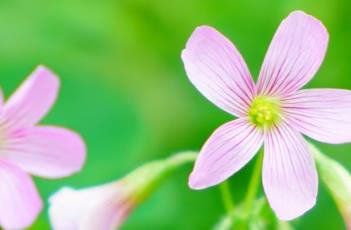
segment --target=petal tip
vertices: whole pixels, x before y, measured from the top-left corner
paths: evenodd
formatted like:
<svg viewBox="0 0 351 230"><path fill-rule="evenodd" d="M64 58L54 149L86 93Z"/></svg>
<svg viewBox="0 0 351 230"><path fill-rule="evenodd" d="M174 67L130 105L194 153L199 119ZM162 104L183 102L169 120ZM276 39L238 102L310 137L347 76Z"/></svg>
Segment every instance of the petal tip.
<svg viewBox="0 0 351 230"><path fill-rule="evenodd" d="M188 184L191 189L196 190L201 190L206 188L209 186L205 186L203 182L200 178L197 178L199 177L193 174L195 173L192 173L189 178Z"/></svg>
<svg viewBox="0 0 351 230"><path fill-rule="evenodd" d="M216 31L214 28L208 25L201 25L196 27L194 32L209 32Z"/></svg>
<svg viewBox="0 0 351 230"><path fill-rule="evenodd" d="M50 69L44 65L38 65L33 72L33 75L37 76L39 78L44 78L51 82L50 83L54 84L58 87L60 83L60 80L58 76Z"/></svg>
<svg viewBox="0 0 351 230"><path fill-rule="evenodd" d="M305 11L298 10L296 11L291 12L287 18L294 20L303 20L313 25L316 29L319 35L322 36L326 37L327 40L329 36L329 34L326 28L322 22L318 19L311 15L304 12Z"/></svg>
<svg viewBox="0 0 351 230"><path fill-rule="evenodd" d="M218 33L217 30L210 26L206 25L202 25L197 27L196 27L192 33L186 44L186 49L192 48L192 45L195 45L202 40L206 39L210 36L213 36L213 33Z"/></svg>
<svg viewBox="0 0 351 230"><path fill-rule="evenodd" d="M298 204L297 202L295 207L291 207L288 209L284 209L284 211L280 210L275 210L275 212L278 218L283 221L290 221L302 216L303 215L309 211L315 206L316 202L316 196L307 201L308 202ZM286 204L283 205L286 206Z"/></svg>
<svg viewBox="0 0 351 230"><path fill-rule="evenodd" d="M86 155L87 149L87 147L85 142L83 138L77 133L73 131L71 131L72 135L71 140L75 143L74 146L76 151L75 152L76 156L75 167L73 167L69 175L66 176L68 176L78 172L81 171L85 163L87 154Z"/></svg>
<svg viewBox="0 0 351 230"><path fill-rule="evenodd" d="M290 16L304 16L302 17L308 16L308 14L301 10L294 10L296 11L292 11L289 15Z"/></svg>
<svg viewBox="0 0 351 230"><path fill-rule="evenodd" d="M27 228L33 224L39 215L43 208L43 202L39 195L35 186L31 178L28 174L16 167L6 161L0 161L0 162L3 173L0 169L0 176L4 179L3 177L6 176L6 180L1 180L5 183L11 183L7 187L9 191L5 192L1 190L1 196L3 200L1 202L3 205L1 210L0 208L0 228L2 227L5 229L22 229ZM4 203L4 197L7 200Z"/></svg>
<svg viewBox="0 0 351 230"><path fill-rule="evenodd" d="M26 217L26 220L16 222L16 224L12 223L11 226L6 227L5 225L2 227L5 227L5 229L20 229L27 228L32 225L34 224L34 223L37 219L43 208L43 201L39 198L36 202L36 204L31 211L31 215L28 215L27 219Z"/></svg>

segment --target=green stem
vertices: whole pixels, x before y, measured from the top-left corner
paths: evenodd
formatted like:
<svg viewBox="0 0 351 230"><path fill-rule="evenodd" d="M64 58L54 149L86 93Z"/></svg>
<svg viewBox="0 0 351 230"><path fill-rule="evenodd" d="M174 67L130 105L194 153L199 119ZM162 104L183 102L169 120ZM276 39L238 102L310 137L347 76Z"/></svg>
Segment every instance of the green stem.
<svg viewBox="0 0 351 230"><path fill-rule="evenodd" d="M231 195L229 183L228 181L224 181L224 182L220 184L220 189L222 197L223 202L226 210L229 216L232 216L234 209L234 203Z"/></svg>
<svg viewBox="0 0 351 230"><path fill-rule="evenodd" d="M263 151L262 149L261 151L259 151L257 159L255 163L253 171L250 182L248 188L248 192L245 198L244 205L244 212L246 217L248 217L252 208L259 188L261 172L262 171Z"/></svg>
<svg viewBox="0 0 351 230"><path fill-rule="evenodd" d="M180 152L166 159L166 163L167 163L170 169L176 168L182 165L187 163L191 163L195 161L198 155L198 152L192 151L183 151L185 152Z"/></svg>

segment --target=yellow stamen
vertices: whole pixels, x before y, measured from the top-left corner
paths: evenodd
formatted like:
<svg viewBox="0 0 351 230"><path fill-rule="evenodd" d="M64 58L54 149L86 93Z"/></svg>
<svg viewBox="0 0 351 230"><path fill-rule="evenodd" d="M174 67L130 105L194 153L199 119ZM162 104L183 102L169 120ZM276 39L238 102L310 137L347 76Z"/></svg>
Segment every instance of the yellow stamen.
<svg viewBox="0 0 351 230"><path fill-rule="evenodd" d="M248 111L248 116L251 122L255 125L260 128L269 128L273 126L275 124L280 121L281 117L281 114L280 103L278 99L271 97L261 96L257 96L252 102L251 106Z"/></svg>

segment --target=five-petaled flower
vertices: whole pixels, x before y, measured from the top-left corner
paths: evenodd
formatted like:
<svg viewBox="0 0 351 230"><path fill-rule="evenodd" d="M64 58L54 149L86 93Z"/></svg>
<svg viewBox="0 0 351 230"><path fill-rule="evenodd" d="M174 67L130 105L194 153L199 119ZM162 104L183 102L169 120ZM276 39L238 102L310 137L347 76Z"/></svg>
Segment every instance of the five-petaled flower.
<svg viewBox="0 0 351 230"><path fill-rule="evenodd" d="M333 144L351 142L351 91L331 89L300 89L315 75L324 58L328 42L328 32L320 21L300 11L296 11L290 14L280 25L270 45L262 66L257 84L255 84L243 59L234 45L216 30L207 26L202 26L196 29L191 36L182 55L188 77L197 89L208 99L220 108L238 118L219 127L206 142L201 151L189 180L190 187L194 189L203 189L220 183L235 173L251 160L264 143L263 172L262 176L264 189L270 205L280 219L290 220L299 216L315 205L318 187L318 179L313 158L304 139L303 134L319 141Z"/></svg>
<svg viewBox="0 0 351 230"><path fill-rule="evenodd" d="M22 229L28 227L35 219L42 207L42 202L31 178L29 174L47 178L57 178L67 176L80 170L84 162L85 156L85 144L78 134L66 129L52 126L34 126L48 111L55 101L59 87L59 80L54 74L44 67L38 67L32 74L4 104L2 95L0 102L0 225L5 229Z"/></svg>

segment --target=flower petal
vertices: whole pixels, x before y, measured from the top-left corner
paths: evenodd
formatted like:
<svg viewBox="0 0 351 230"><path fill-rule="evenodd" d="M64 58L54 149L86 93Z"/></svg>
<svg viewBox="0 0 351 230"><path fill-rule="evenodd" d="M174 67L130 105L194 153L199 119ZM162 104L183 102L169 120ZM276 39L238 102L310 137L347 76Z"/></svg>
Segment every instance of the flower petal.
<svg viewBox="0 0 351 230"><path fill-rule="evenodd" d="M42 203L38 193L33 182L29 176L18 168L3 160L0 160L0 225L5 229L23 229L30 226L36 218L40 211L42 207Z"/></svg>
<svg viewBox="0 0 351 230"><path fill-rule="evenodd" d="M347 90L327 89L309 89L307 90L301 90L294 94L286 98L282 101L283 109L287 115L287 119L294 124L294 127L306 135L312 138L322 142L337 144L342 143L351 142L351 91Z"/></svg>
<svg viewBox="0 0 351 230"><path fill-rule="evenodd" d="M128 216L132 208L131 204L127 203L123 204L122 203L117 206L113 203L107 201L95 210L91 210L86 217L82 219L81 228L79 229L90 230L101 229L105 229L114 230L119 228L124 222Z"/></svg>
<svg viewBox="0 0 351 230"><path fill-rule="evenodd" d="M79 190L75 190L68 188L64 188L53 195L50 199L50 204L49 213L51 224L55 230L75 230L80 229L84 230L107 229L117 229L124 220L129 212L130 208L127 202L122 204L120 201L122 194L120 194L120 183L111 183L102 186L98 186L86 189Z"/></svg>
<svg viewBox="0 0 351 230"><path fill-rule="evenodd" d="M291 220L301 215L310 209L315 205L318 187L318 180L315 166L312 155L309 151L307 144L302 135L283 123L281 123L279 128L275 128L268 133L265 142L265 150L263 166L263 184L266 195L270 205L277 215L282 220Z"/></svg>
<svg viewBox="0 0 351 230"><path fill-rule="evenodd" d="M261 130L257 129L245 119L238 119L227 123L218 128L207 141L200 152L189 180L189 186L194 189L201 189L216 185L223 181L238 171L249 162L262 145L263 139L263 134Z"/></svg>
<svg viewBox="0 0 351 230"><path fill-rule="evenodd" d="M184 63L187 74L190 80L199 91L210 101L225 111L234 115L239 116L245 115L247 108L255 93L255 87L250 73L244 61L236 47L226 38L213 28L206 26L201 26L194 31L187 43L185 49L182 53L182 59Z"/></svg>
<svg viewBox="0 0 351 230"><path fill-rule="evenodd" d="M32 174L44 177L53 178L67 176L80 170L84 162L86 149L83 141L78 134L66 129L55 127L44 126L42 127L33 127L23 128L9 134L0 155L10 161L22 169Z"/></svg>
<svg viewBox="0 0 351 230"><path fill-rule="evenodd" d="M267 53L259 76L258 87L259 93L265 95L285 95L294 92L306 84L312 78L319 68L324 58L327 48L329 36L327 31L323 24L315 18L300 11L295 11L288 16L280 25L271 43Z"/></svg>
<svg viewBox="0 0 351 230"><path fill-rule="evenodd" d="M4 105L3 116L1 120L2 125L14 129L26 126L30 126L38 122L49 110L55 101L58 93L59 85L59 80L52 72L43 66L39 66L17 90Z"/></svg>
<svg viewBox="0 0 351 230"><path fill-rule="evenodd" d="M4 109L3 108L4 102L4 96L3 91L0 87L0 110Z"/></svg>

